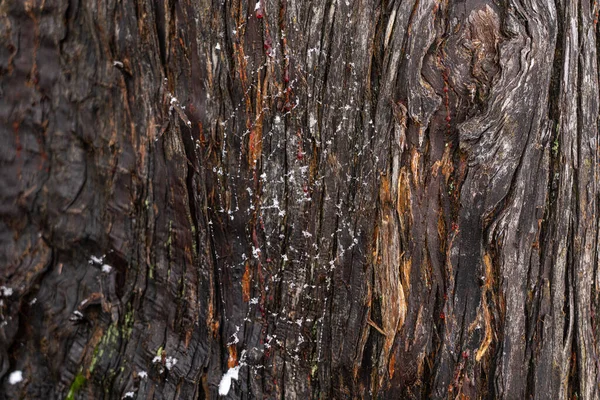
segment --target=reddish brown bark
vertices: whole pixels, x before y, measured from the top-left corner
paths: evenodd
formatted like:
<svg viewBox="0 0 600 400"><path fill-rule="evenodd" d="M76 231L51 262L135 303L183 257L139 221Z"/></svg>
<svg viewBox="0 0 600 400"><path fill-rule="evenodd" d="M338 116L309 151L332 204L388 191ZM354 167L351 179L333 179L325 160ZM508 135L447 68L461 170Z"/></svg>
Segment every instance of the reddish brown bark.
<svg viewBox="0 0 600 400"><path fill-rule="evenodd" d="M314 3L291 0L229 1L150 1L5 0L0 3L0 394L5 398L218 398L220 385L237 370L227 395L231 398L583 398L598 399L598 110L597 3L582 2L402 1L365 2L329 0Z"/></svg>

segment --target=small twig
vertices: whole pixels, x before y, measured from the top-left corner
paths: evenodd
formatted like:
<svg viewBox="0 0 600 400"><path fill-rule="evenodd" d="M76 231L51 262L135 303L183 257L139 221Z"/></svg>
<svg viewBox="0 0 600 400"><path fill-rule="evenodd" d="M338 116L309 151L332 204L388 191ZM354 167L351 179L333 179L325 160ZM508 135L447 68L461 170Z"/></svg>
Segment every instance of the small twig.
<svg viewBox="0 0 600 400"><path fill-rule="evenodd" d="M380 327L376 325L376 323L372 321L370 317L368 317L367 322L367 323L375 329L384 336L388 336L387 335Z"/></svg>

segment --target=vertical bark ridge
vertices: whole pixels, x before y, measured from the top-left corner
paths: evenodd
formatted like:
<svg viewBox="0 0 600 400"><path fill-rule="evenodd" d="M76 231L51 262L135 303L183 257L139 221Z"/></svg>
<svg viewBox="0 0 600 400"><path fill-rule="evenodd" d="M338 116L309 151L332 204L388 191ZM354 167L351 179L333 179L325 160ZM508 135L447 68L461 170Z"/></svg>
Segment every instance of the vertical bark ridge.
<svg viewBox="0 0 600 400"><path fill-rule="evenodd" d="M226 395L231 398L582 398L598 398L598 138L597 3L578 1L383 1L335 0L319 2L280 0L86 2L55 0L21 2L6 0L0 6L0 187L0 390L8 398L30 397L67 398L217 398L233 370L239 372ZM13 371L22 371L23 381L11 384Z"/></svg>

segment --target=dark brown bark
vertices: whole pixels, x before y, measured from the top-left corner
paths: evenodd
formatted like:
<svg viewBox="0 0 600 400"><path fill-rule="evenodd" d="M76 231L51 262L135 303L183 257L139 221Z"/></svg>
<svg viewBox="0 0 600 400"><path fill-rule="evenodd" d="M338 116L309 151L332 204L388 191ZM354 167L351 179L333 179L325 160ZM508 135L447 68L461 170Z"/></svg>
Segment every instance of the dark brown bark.
<svg viewBox="0 0 600 400"><path fill-rule="evenodd" d="M347 0L174 1L2 0L0 8L0 398L216 399L226 371L239 371L228 393L228 398L382 398L599 399L598 288L599 216L597 3L577 1L366 1Z"/></svg>

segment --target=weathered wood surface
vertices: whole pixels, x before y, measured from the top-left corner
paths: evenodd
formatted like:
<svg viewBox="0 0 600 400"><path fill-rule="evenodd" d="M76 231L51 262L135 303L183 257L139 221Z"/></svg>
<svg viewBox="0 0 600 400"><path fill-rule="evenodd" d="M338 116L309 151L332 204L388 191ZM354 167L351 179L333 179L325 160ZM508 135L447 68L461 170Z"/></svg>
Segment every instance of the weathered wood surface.
<svg viewBox="0 0 600 400"><path fill-rule="evenodd" d="M2 0L0 12L0 398L216 398L224 372L239 366L229 398L382 398L599 399L598 250L598 4L594 1L360 1L356 0L152 1ZM22 382L12 380L14 371L22 371Z"/></svg>

